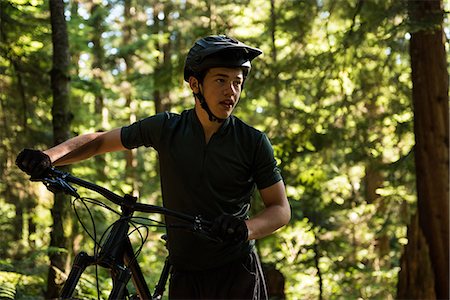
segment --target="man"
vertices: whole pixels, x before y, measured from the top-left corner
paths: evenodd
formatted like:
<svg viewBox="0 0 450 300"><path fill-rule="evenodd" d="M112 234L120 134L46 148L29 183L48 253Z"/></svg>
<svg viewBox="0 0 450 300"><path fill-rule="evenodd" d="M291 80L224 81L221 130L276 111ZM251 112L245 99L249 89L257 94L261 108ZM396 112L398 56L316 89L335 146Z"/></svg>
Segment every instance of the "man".
<svg viewBox="0 0 450 300"><path fill-rule="evenodd" d="M16 162L19 167L33 177L40 177L48 167L69 164L103 153L130 149L142 146L152 147L158 151L161 175L161 183L164 207L213 220L212 232L224 242L211 241L185 231L168 228L168 244L170 260L173 266L169 288L169 298L177 299L267 299L267 294L259 260L254 250L254 240L267 236L289 222L290 209L285 192L285 187L275 161L271 145L265 135L232 115L240 97L243 85L251 68L251 61L263 52L226 36L210 36L197 41L187 55L184 71L184 78L194 93L195 107L178 114L165 112L149 117L127 126L106 132L81 135L45 151L24 149L19 155ZM266 208L254 217L248 218L251 197L256 185ZM166 223L173 221L168 217Z"/></svg>

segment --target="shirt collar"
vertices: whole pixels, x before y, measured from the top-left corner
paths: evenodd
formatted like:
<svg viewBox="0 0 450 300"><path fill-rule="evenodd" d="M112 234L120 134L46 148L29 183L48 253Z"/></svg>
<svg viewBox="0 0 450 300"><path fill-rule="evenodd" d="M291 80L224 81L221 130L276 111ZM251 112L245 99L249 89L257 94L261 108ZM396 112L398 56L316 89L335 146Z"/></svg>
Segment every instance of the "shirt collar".
<svg viewBox="0 0 450 300"><path fill-rule="evenodd" d="M216 134L221 135L225 134L227 130L232 122L232 120L234 117L233 115L229 115L231 116L229 117L223 121L223 122L216 133ZM190 111L191 121L197 125L202 131L203 133L203 128L201 123L195 111L195 109L191 109Z"/></svg>

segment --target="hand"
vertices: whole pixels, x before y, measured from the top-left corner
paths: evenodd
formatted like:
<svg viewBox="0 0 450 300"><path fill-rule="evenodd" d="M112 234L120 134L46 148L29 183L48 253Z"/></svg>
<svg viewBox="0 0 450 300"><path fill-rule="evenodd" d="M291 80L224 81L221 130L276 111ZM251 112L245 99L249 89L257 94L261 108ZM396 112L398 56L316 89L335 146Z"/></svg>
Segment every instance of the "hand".
<svg viewBox="0 0 450 300"><path fill-rule="evenodd" d="M214 220L211 229L211 233L226 242L237 244L247 241L248 237L248 229L246 225L245 221L237 217L230 215L223 214Z"/></svg>
<svg viewBox="0 0 450 300"><path fill-rule="evenodd" d="M52 166L51 161L49 156L43 152L38 150L28 149L23 149L19 154L16 159L16 165L23 171L29 175L33 178L39 178Z"/></svg>

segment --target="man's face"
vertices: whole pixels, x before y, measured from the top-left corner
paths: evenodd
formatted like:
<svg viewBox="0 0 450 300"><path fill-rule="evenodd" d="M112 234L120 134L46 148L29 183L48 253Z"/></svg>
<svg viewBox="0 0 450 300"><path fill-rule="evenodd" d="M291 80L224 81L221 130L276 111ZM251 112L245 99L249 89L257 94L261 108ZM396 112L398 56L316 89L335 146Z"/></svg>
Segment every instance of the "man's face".
<svg viewBox="0 0 450 300"><path fill-rule="evenodd" d="M241 92L243 80L244 80L242 70L238 68L225 68L220 67L209 69L203 81L203 94L210 109L215 116L225 119L231 115L239 100Z"/></svg>

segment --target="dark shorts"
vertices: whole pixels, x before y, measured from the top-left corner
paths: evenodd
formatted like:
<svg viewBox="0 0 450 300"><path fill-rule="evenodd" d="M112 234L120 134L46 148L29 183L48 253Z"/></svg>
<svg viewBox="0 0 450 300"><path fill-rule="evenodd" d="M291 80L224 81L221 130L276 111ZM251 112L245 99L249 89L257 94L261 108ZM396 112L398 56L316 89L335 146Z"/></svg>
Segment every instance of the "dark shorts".
<svg viewBox="0 0 450 300"><path fill-rule="evenodd" d="M251 252L246 259L229 263L224 266L204 271L189 271L173 269L170 280L169 289L169 299L252 299L257 300L264 299L268 299L266 286L259 258L255 252Z"/></svg>

